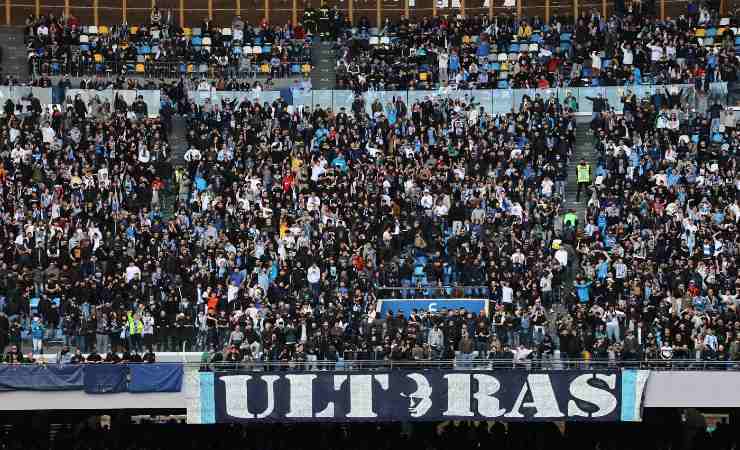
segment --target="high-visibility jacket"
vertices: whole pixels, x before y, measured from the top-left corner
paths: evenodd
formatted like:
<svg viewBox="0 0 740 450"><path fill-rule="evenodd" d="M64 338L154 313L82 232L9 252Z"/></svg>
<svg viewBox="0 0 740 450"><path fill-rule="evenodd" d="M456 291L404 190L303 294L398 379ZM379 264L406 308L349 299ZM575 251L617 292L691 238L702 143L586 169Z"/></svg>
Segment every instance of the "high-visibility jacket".
<svg viewBox="0 0 740 450"><path fill-rule="evenodd" d="M143 332L143 322L139 319L135 319L132 315L128 315L128 319L129 335L134 335L136 334L141 335Z"/></svg>
<svg viewBox="0 0 740 450"><path fill-rule="evenodd" d="M588 165L583 165L579 164L577 167L577 179L578 183L586 182L590 182L590 166Z"/></svg>

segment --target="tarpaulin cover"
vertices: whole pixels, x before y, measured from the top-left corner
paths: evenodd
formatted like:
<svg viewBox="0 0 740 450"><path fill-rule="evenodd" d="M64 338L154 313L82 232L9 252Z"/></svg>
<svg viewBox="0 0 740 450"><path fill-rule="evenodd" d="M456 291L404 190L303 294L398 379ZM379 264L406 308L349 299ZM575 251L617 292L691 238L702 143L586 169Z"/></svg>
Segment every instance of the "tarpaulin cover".
<svg viewBox="0 0 740 450"><path fill-rule="evenodd" d="M181 364L143 364L141 365L129 365L131 376L128 388L128 392L137 393L166 392L181 392L183 376L183 368Z"/></svg>
<svg viewBox="0 0 740 450"><path fill-rule="evenodd" d="M102 393L111 393L126 392L127 388L126 384L127 380L128 366L115 364L110 365L106 364L90 364L84 366L84 389L86 393L91 393L95 394Z"/></svg>
<svg viewBox="0 0 740 450"><path fill-rule="evenodd" d="M0 365L0 391L28 390L41 391L80 390L83 388L83 366L68 365Z"/></svg>

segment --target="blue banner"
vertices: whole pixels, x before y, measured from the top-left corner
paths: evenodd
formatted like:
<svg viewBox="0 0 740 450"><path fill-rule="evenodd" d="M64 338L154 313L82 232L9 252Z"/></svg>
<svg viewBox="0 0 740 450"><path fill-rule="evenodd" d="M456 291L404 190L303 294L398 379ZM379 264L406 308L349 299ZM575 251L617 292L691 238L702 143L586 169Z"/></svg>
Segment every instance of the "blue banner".
<svg viewBox="0 0 740 450"><path fill-rule="evenodd" d="M488 299L462 299L436 298L434 299L387 299L379 300L378 311L381 317L385 317L388 312L392 312L395 316L400 310L406 318L414 311L436 313L446 309L452 309L457 310L461 308L476 315L481 311L488 312Z"/></svg>
<svg viewBox="0 0 740 450"><path fill-rule="evenodd" d="M48 391L81 390L83 387L83 370L81 366L65 365L4 365L0 364L0 391L30 390L35 391Z"/></svg>
<svg viewBox="0 0 740 450"><path fill-rule="evenodd" d="M127 388L127 384L128 366L116 364L88 364L84 366L84 389L86 393L92 394L113 393L126 392Z"/></svg>
<svg viewBox="0 0 740 450"><path fill-rule="evenodd" d="M147 364L135 365L133 364L129 366L131 378L128 387L128 391L134 393L169 392L181 392L183 376L183 368L181 364Z"/></svg>
<svg viewBox="0 0 740 450"><path fill-rule="evenodd" d="M303 422L485 420L508 421L620 421L621 375L620 370L592 370L534 371L514 369L495 371L440 370L397 370L386 372L292 372L260 373L218 372L209 376L209 382L200 381L200 402L188 406L196 409L201 423L254 422Z"/></svg>

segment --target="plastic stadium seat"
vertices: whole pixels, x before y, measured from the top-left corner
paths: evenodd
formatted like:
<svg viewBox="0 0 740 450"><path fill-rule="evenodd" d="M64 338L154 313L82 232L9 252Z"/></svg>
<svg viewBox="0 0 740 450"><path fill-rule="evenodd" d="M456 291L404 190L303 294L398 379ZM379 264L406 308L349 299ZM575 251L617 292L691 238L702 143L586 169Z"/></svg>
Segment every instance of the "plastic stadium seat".
<svg viewBox="0 0 740 450"><path fill-rule="evenodd" d="M570 42L572 37L571 33L562 33L560 37L560 41L563 42Z"/></svg>
<svg viewBox="0 0 740 450"><path fill-rule="evenodd" d="M89 43L89 37L87 34L83 34L79 36L79 40L80 44L85 44Z"/></svg>
<svg viewBox="0 0 740 450"><path fill-rule="evenodd" d="M98 34L98 27L93 25L88 27L88 34Z"/></svg>
<svg viewBox="0 0 740 450"><path fill-rule="evenodd" d="M192 36L200 36L202 34L201 29L202 28L192 28Z"/></svg>
<svg viewBox="0 0 740 450"><path fill-rule="evenodd" d="M190 28L183 28L183 35L187 37L191 37L192 35L192 29Z"/></svg>
<svg viewBox="0 0 740 450"><path fill-rule="evenodd" d="M539 50L539 45L536 43L532 43L530 44L529 45L529 52L538 52Z"/></svg>
<svg viewBox="0 0 740 450"><path fill-rule="evenodd" d="M138 33L139 29L139 27L137 26L131 26L129 29L129 34L134 35Z"/></svg>
<svg viewBox="0 0 740 450"><path fill-rule="evenodd" d="M197 47L201 46L203 41L201 37L197 36L194 36L191 41L192 46Z"/></svg>
<svg viewBox="0 0 740 450"><path fill-rule="evenodd" d="M519 52L519 44L513 43L512 43L509 48L509 51L510 53L515 52Z"/></svg>
<svg viewBox="0 0 740 450"><path fill-rule="evenodd" d="M725 17L720 19L720 26L728 26L730 23L730 18Z"/></svg>
<svg viewBox="0 0 740 450"><path fill-rule="evenodd" d="M500 53L498 56L498 61L501 62L506 62L508 59L508 55L505 53Z"/></svg>
<svg viewBox="0 0 740 450"><path fill-rule="evenodd" d="M221 34L226 37L230 37L232 36L232 32L231 28L224 28L221 30Z"/></svg>
<svg viewBox="0 0 740 450"><path fill-rule="evenodd" d="M61 71L61 67L59 63L53 63L52 62L51 67L52 74L58 75Z"/></svg>
<svg viewBox="0 0 740 450"><path fill-rule="evenodd" d="M508 81L506 80L499 80L497 83L497 88L500 89L507 89L509 88Z"/></svg>
<svg viewBox="0 0 740 450"><path fill-rule="evenodd" d="M252 54L253 52L252 47L250 46L244 46L242 50L243 53L246 54Z"/></svg>
<svg viewBox="0 0 740 450"><path fill-rule="evenodd" d="M696 30L695 28L695 33L694 33L696 37L704 37L706 34L706 30L703 28L697 28Z"/></svg>
<svg viewBox="0 0 740 450"><path fill-rule="evenodd" d="M202 38L202 45L205 46L211 46L212 44L211 38L208 36L206 36Z"/></svg>
<svg viewBox="0 0 740 450"><path fill-rule="evenodd" d="M291 73L294 74L300 74L301 72L301 66L298 64L292 64L291 67Z"/></svg>
<svg viewBox="0 0 740 450"><path fill-rule="evenodd" d="M717 36L717 29L715 28L710 28L706 30L706 36L714 38L713 37Z"/></svg>
<svg viewBox="0 0 740 450"><path fill-rule="evenodd" d="M94 61L97 63L102 63L103 61L103 55L99 53L96 53L94 56Z"/></svg>
<svg viewBox="0 0 740 450"><path fill-rule="evenodd" d="M185 64L180 64L179 67L179 71L182 75L183 74L187 73L188 69L188 66Z"/></svg>
<svg viewBox="0 0 740 450"><path fill-rule="evenodd" d="M188 64L187 67L187 73L193 73L194 71L194 65L192 64Z"/></svg>
<svg viewBox="0 0 740 450"><path fill-rule="evenodd" d="M491 70L496 71L498 71L497 72L501 70L501 64L497 62L495 63L493 63L489 66L491 66Z"/></svg>
<svg viewBox="0 0 740 450"><path fill-rule="evenodd" d="M703 41L702 45L706 46L710 46L714 45L714 38L712 37L706 37Z"/></svg>
<svg viewBox="0 0 740 450"><path fill-rule="evenodd" d="M145 65L140 63L138 64L136 64L135 69L136 73L144 73L145 71Z"/></svg>
<svg viewBox="0 0 740 450"><path fill-rule="evenodd" d="M99 26L98 29L98 33L101 34L108 34L109 32L109 28L106 26Z"/></svg>
<svg viewBox="0 0 740 450"><path fill-rule="evenodd" d="M271 54L272 52L272 47L269 45L264 45L262 48L262 53L265 54Z"/></svg>
<svg viewBox="0 0 740 450"><path fill-rule="evenodd" d="M83 52L89 52L90 50L90 46L88 45L80 45L80 50Z"/></svg>
<svg viewBox="0 0 740 450"><path fill-rule="evenodd" d="M421 72L420 71L419 76L420 81L427 81L428 77L428 73L426 72Z"/></svg>
<svg viewBox="0 0 740 450"><path fill-rule="evenodd" d="M258 45L256 45L252 47L252 53L256 55L258 55L262 53L262 47Z"/></svg>
<svg viewBox="0 0 740 450"><path fill-rule="evenodd" d="M303 64L302 67L302 72L305 73L310 73L311 71L311 65L309 64Z"/></svg>
<svg viewBox="0 0 740 450"><path fill-rule="evenodd" d="M268 64L264 64L260 65L260 72L263 73L269 73L270 71L270 65Z"/></svg>
<svg viewBox="0 0 740 450"><path fill-rule="evenodd" d="M232 47L232 53L237 56L241 55L242 51L242 48L237 46L236 47Z"/></svg>
<svg viewBox="0 0 740 450"><path fill-rule="evenodd" d="M509 70L509 64L505 62L501 64L501 69L500 67L501 72L508 72Z"/></svg>
<svg viewBox="0 0 740 450"><path fill-rule="evenodd" d="M740 45L740 36L736 36L735 39L735 45Z"/></svg>

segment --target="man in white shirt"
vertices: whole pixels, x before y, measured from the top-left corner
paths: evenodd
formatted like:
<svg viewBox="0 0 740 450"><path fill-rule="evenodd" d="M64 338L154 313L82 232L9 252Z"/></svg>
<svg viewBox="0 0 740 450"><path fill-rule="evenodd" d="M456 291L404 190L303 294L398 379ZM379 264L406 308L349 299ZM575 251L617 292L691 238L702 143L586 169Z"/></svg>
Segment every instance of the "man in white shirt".
<svg viewBox="0 0 740 450"><path fill-rule="evenodd" d="M307 280L311 288L313 294L315 298L318 298L320 291L320 287L321 271L315 262L308 268L307 275Z"/></svg>
<svg viewBox="0 0 740 450"><path fill-rule="evenodd" d="M561 267L567 267L568 263L568 255L567 251L563 248L561 247L556 251L555 255L555 259L560 263Z"/></svg>
<svg viewBox="0 0 740 450"><path fill-rule="evenodd" d="M42 129L42 134L43 142L48 144L52 144L55 140L56 136L54 129L51 127L49 122L45 122L44 126Z"/></svg>
<svg viewBox="0 0 740 450"><path fill-rule="evenodd" d="M141 275L141 270L135 265L133 261L131 261L126 269L126 279L127 283L129 282L138 276L139 278Z"/></svg>
<svg viewBox="0 0 740 450"><path fill-rule="evenodd" d="M507 305L512 305L513 303L513 297L514 293L512 289L507 281L503 281L502 284L502 303L506 304Z"/></svg>
<svg viewBox="0 0 740 450"><path fill-rule="evenodd" d="M201 151L196 148L192 147L185 153L184 158L187 162L198 161L201 159Z"/></svg>
<svg viewBox="0 0 740 450"><path fill-rule="evenodd" d="M448 65L449 55L445 51L441 51L438 53L439 81L448 81Z"/></svg>

